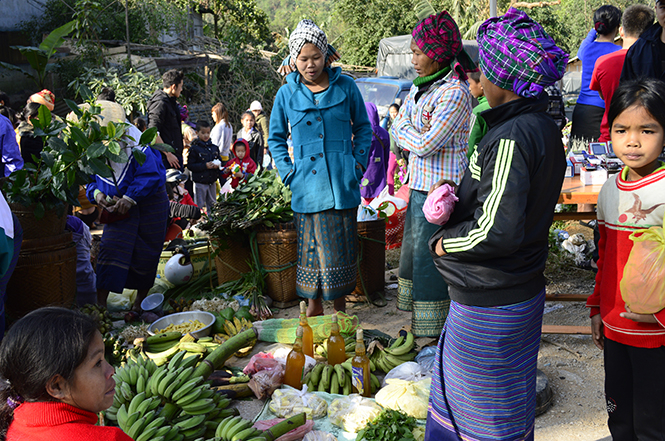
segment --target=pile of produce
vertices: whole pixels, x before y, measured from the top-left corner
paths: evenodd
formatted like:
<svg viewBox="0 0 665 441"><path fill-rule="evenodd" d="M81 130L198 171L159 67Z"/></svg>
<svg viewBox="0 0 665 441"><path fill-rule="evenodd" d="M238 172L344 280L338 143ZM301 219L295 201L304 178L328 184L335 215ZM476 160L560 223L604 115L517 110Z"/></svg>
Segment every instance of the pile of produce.
<svg viewBox="0 0 665 441"><path fill-rule="evenodd" d="M97 323L98 329L102 335L106 334L112 329L113 325L112 320L105 306L94 304L87 304L80 307L80 312L81 312L93 318Z"/></svg>
<svg viewBox="0 0 665 441"><path fill-rule="evenodd" d="M291 222L294 214L291 209L291 190L283 184L276 170L266 170L251 176L246 183L240 186L225 199L220 199L213 207L206 221L199 224L200 228L216 238L223 239L234 236L239 231L251 229L261 224L272 228L275 224Z"/></svg>
<svg viewBox="0 0 665 441"><path fill-rule="evenodd" d="M391 346L385 348L377 342L372 342L368 348L368 353L371 353L370 360L380 370L386 373L405 362L414 360L417 354L414 349L415 347L415 340L414 335L410 332L400 331L400 336L395 340Z"/></svg>
<svg viewBox="0 0 665 441"><path fill-rule="evenodd" d="M417 441L421 435L424 439L424 433L417 433L422 431L417 428L416 419L398 411L386 409L375 419L357 434L356 441L362 440L367 441Z"/></svg>

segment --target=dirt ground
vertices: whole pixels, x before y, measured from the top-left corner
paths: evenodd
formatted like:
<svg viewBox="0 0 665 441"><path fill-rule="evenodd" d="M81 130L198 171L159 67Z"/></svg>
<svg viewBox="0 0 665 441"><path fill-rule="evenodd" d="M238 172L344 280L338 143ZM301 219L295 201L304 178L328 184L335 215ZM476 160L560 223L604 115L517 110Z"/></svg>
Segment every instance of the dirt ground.
<svg viewBox="0 0 665 441"><path fill-rule="evenodd" d="M586 441L610 441L611 437L606 424L607 416L604 403L603 384L604 377L602 352L593 345L589 335L543 335L537 367L547 375L553 394L553 404L546 412L536 418L535 441L581 440ZM381 308L364 303L348 303L347 312L358 317L364 329L375 329L394 336L400 329L410 327L411 314L396 309L396 278L391 281L391 275L396 275L400 250L391 250L386 255L387 267L392 269L386 272L386 297L389 305ZM565 265L549 265L546 274L548 280L547 293L575 293L590 294L593 289L593 272ZM546 302L544 324L572 325L585 326L589 325L588 311L582 302ZM299 311L295 307L278 311L276 317L296 317ZM437 344L434 338L420 338L416 340L420 347ZM333 313L332 303L324 303L325 314Z"/></svg>

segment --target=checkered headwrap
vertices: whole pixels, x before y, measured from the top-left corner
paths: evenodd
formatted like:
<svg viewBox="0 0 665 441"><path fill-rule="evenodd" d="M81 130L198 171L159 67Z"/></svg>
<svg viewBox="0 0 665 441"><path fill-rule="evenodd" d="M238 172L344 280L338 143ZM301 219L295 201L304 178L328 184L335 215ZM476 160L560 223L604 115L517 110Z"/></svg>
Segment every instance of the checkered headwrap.
<svg viewBox="0 0 665 441"><path fill-rule="evenodd" d="M341 59L340 55L335 48L328 44L326 35L311 19L302 19L289 37L289 50L290 54L284 59L278 71L283 75L296 71L295 62L305 44L310 43L314 44L326 57L326 67L330 66L333 62Z"/></svg>
<svg viewBox="0 0 665 441"><path fill-rule="evenodd" d="M530 19L527 14L511 7L504 16L491 18L484 22L478 30L477 40L479 47L479 60L481 70L490 82L504 89L510 90L523 97L532 98L539 97L545 87L561 79L565 71L569 55L555 45L554 41L539 24Z"/></svg>
<svg viewBox="0 0 665 441"><path fill-rule="evenodd" d="M475 65L464 49L461 35L457 24L447 11L442 11L441 13L431 15L419 22L412 32L412 36L415 43L423 52L428 57L434 61L446 66L450 65L455 58L457 58L455 69L463 80L466 76L463 72L476 71L477 69Z"/></svg>

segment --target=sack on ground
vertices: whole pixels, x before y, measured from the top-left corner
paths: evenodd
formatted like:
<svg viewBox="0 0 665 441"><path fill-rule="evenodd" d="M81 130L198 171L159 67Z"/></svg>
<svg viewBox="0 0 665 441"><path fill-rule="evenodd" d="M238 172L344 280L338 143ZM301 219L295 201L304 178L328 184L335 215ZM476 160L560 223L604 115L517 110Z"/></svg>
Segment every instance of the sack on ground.
<svg viewBox="0 0 665 441"><path fill-rule="evenodd" d="M421 380L426 377L431 377L431 374L418 363L416 362L405 362L394 368L385 376L382 385L382 387L386 385L388 380L395 379L403 380L413 382Z"/></svg>
<svg viewBox="0 0 665 441"><path fill-rule="evenodd" d="M654 227L633 232L629 237L634 243L624 269L623 276L620 282L620 288L623 299L632 312L643 314L653 314L665 308L665 236L663 227Z"/></svg>

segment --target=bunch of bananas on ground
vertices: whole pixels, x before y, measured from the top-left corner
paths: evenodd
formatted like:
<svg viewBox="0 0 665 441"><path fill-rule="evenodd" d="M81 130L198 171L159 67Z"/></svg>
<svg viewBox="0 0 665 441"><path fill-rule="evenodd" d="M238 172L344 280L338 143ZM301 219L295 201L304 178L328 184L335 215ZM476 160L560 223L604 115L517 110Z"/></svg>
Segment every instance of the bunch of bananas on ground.
<svg viewBox="0 0 665 441"><path fill-rule="evenodd" d="M405 362L414 360L417 354L414 349L415 345L414 336L411 332L401 331L399 336L389 347L384 348L380 345L369 345L374 346L371 352L370 359L378 369L386 373ZM367 352L370 352L369 347Z"/></svg>
<svg viewBox="0 0 665 441"><path fill-rule="evenodd" d="M334 394L348 395L353 393L352 382L352 369L351 360L347 360L346 362L332 366L326 363L319 363L303 377L303 384L307 384L309 391L313 391L328 392ZM380 387L380 383L377 377L371 373L371 379L372 393L375 393Z"/></svg>
<svg viewBox="0 0 665 441"><path fill-rule="evenodd" d="M214 435L216 440L223 441L266 441L262 431L252 427L252 422L244 419L239 416L233 416L225 419L217 425Z"/></svg>
<svg viewBox="0 0 665 441"><path fill-rule="evenodd" d="M224 333L215 334L214 341L221 343L242 332L253 327L253 325L251 321L245 318L239 318L234 316L233 318L223 322ZM234 354L237 357L244 357L250 354L255 344L241 349ZM216 319L220 321L220 318Z"/></svg>
<svg viewBox="0 0 665 441"><path fill-rule="evenodd" d="M124 346L124 338L120 335L113 335L109 333L103 334L103 339L105 346L105 357L108 363L114 366L119 366L122 361L126 359L126 349Z"/></svg>
<svg viewBox="0 0 665 441"><path fill-rule="evenodd" d="M96 320L99 331L103 335L109 332L113 328L112 320L106 308L103 306L95 304L86 304L81 307L80 311Z"/></svg>
<svg viewBox="0 0 665 441"><path fill-rule="evenodd" d="M173 356L182 351L186 352L185 357L195 356L193 355L203 356L217 348L222 343L214 341L212 337L204 337L197 339L188 333L183 336L180 332L174 331L154 335L146 338L144 344L143 348L147 357L153 360L158 367L168 362Z"/></svg>
<svg viewBox="0 0 665 441"><path fill-rule="evenodd" d="M229 417L238 415L237 409L226 409L231 401L212 390L202 376L192 378L194 367L199 359L199 355L185 358L186 352L181 350L169 362L159 367L151 359L140 356L127 362L115 372L116 388L113 405L104 413L108 421L115 422L129 436L137 441L178 441L197 440L203 436L213 437L219 423Z"/></svg>
<svg viewBox="0 0 665 441"><path fill-rule="evenodd" d="M189 299L181 298L177 300L171 299L167 300L169 304L173 310L174 313L189 311L189 309L191 306L193 302L193 300Z"/></svg>

